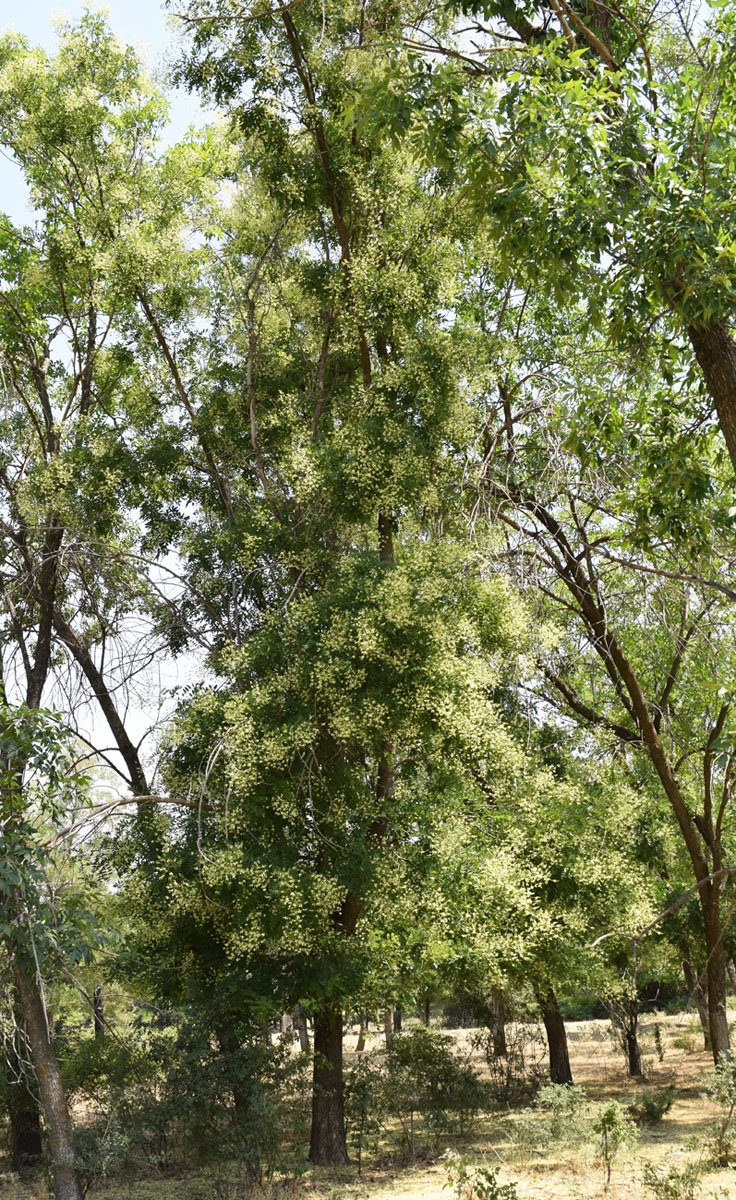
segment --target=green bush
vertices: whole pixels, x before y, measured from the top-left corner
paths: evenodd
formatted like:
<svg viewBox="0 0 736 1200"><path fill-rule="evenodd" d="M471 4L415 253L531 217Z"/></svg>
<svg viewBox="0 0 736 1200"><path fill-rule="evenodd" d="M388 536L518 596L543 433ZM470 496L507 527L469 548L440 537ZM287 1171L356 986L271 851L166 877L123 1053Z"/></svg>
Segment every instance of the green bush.
<svg viewBox="0 0 736 1200"><path fill-rule="evenodd" d="M667 1170L658 1170L650 1163L646 1163L643 1169L642 1183L647 1190L651 1192L656 1200L696 1200L697 1194L700 1190L700 1180L702 1169L698 1164L690 1164L682 1170L672 1167Z"/></svg>
<svg viewBox="0 0 736 1200"><path fill-rule="evenodd" d="M446 1186L452 1187L457 1200L517 1200L517 1185L513 1183L502 1184L498 1182L497 1172L492 1169L472 1165L467 1157L450 1150L443 1156L446 1165L447 1179Z"/></svg>
<svg viewBox="0 0 736 1200"><path fill-rule="evenodd" d="M717 1105L722 1109L722 1114L714 1126L708 1144L708 1148L713 1165L718 1167L729 1166L736 1160L736 1132L734 1128L734 1112L736 1108L736 1060L722 1057L711 1076L708 1088L708 1092Z"/></svg>
<svg viewBox="0 0 736 1200"><path fill-rule="evenodd" d="M634 1103L629 1106L629 1112L632 1118L641 1126L650 1126L659 1124L673 1105L675 1094L675 1086L671 1084L664 1088L647 1091L643 1091Z"/></svg>
<svg viewBox="0 0 736 1200"><path fill-rule="evenodd" d="M282 1044L270 1045L259 1036L236 1038L233 1051L224 1054L205 1026L183 1021L179 1027L159 1032L145 1026L127 1034L125 1044L114 1038L84 1039L64 1052L63 1071L72 1096L88 1099L99 1117L80 1131L80 1160L88 1178L95 1179L146 1165L167 1170L210 1161L236 1159L253 1181L272 1173L280 1159L302 1137L307 1118L307 1088L304 1059Z"/></svg>
<svg viewBox="0 0 736 1200"><path fill-rule="evenodd" d="M616 1100L600 1106L592 1127L597 1137L597 1146L598 1156L603 1163L606 1174L605 1191L609 1189L612 1168L614 1161L622 1147L635 1142L637 1135L635 1127L627 1118L621 1105Z"/></svg>
<svg viewBox="0 0 736 1200"><path fill-rule="evenodd" d="M568 1142L573 1142L585 1139L587 1132L583 1119L586 1102L584 1089L577 1085L547 1084L540 1089L537 1099L537 1107L549 1113L548 1125L550 1140Z"/></svg>
<svg viewBox="0 0 736 1200"><path fill-rule="evenodd" d="M398 1119L402 1146L414 1154L416 1135L428 1133L436 1145L443 1133L466 1134L485 1102L485 1089L469 1058L455 1051L452 1037L430 1029L420 1027L395 1036L390 1049L365 1056L349 1073L346 1083L346 1110L350 1135L360 1155L365 1138L386 1127L388 1117Z"/></svg>

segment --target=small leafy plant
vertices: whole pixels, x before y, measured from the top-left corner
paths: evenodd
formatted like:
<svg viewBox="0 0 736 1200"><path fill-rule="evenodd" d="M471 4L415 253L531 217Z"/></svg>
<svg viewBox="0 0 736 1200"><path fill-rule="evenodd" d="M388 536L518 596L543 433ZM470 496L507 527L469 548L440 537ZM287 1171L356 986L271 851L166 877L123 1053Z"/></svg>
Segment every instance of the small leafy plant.
<svg viewBox="0 0 736 1200"><path fill-rule="evenodd" d="M621 1106L616 1100L607 1104L602 1105L593 1124L593 1130L598 1140L598 1154L604 1165L606 1174L605 1191L609 1190L613 1163L621 1148L627 1143L632 1143L636 1138L636 1129L626 1116Z"/></svg>
<svg viewBox="0 0 736 1200"><path fill-rule="evenodd" d="M736 1158L736 1132L734 1128L734 1113L736 1109L736 1060L723 1057L715 1068L708 1087L708 1093L722 1110L722 1115L715 1124L708 1145L713 1165L717 1167L729 1166Z"/></svg>
<svg viewBox="0 0 736 1200"><path fill-rule="evenodd" d="M517 1185L513 1183L500 1184L495 1170L485 1167L473 1165L467 1157L450 1150L443 1155L447 1177L444 1187L452 1188L458 1200L517 1200Z"/></svg>
<svg viewBox="0 0 736 1200"><path fill-rule="evenodd" d="M702 1169L697 1163L692 1163L681 1170L673 1166L668 1170L659 1170L650 1163L646 1163L643 1169L642 1182L644 1186L656 1200L695 1200L701 1186L700 1180Z"/></svg>
<svg viewBox="0 0 736 1200"><path fill-rule="evenodd" d="M673 1105L675 1094L675 1086L671 1084L664 1088L643 1091L635 1102L629 1106L629 1113L639 1126L649 1126L658 1125Z"/></svg>

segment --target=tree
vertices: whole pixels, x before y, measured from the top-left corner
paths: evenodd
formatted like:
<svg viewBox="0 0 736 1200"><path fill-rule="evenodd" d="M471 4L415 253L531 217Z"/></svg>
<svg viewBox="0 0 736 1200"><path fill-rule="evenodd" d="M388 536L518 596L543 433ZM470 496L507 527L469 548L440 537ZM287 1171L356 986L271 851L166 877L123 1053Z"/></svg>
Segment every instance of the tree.
<svg viewBox="0 0 736 1200"><path fill-rule="evenodd" d="M573 294L585 299L589 329L603 329L613 343L635 349L648 344L655 325L667 332L662 372L670 386L690 347L716 415L733 466L736 462L736 345L730 330L736 296L729 183L734 159L732 73L735 16L731 3L708 12L636 4L626 7L552 0L539 6L492 2L457 4L466 33L451 35L444 11L427 10L409 33L396 22L392 37L406 48L387 57L366 99L367 119L381 121L395 138L408 134L426 160L440 164L463 178L490 230L509 274L564 305ZM677 411L677 395L665 393L666 412Z"/></svg>
<svg viewBox="0 0 736 1200"><path fill-rule="evenodd" d="M639 364L638 382L631 381L633 400L621 414L617 450L612 441L600 442L600 408L593 402L587 412L566 407L566 396L576 396L574 353L565 366L552 367L547 381L535 382L533 369L525 388L514 388L517 417L512 411L503 429L512 459L488 461L481 472L513 539L512 556L536 595L540 613L560 624L559 644L540 647L534 692L616 746L646 789L656 778L670 806L698 888L708 963L709 1023L714 1057L728 1052L723 934L720 911L727 839L725 821L730 799L730 690L717 684L731 650L730 589L717 575L710 549L722 537L721 500L709 485L714 466L708 432L689 440L681 475L669 481L681 511L668 514L654 507L655 523L643 531L639 518L652 501L631 489L632 459L640 464L645 489L653 478L649 455L658 451L636 424L638 388L645 396L650 385ZM598 359L588 348L586 370L606 373L611 357L607 347ZM717 576L707 579L681 563L700 558ZM682 483L686 479L706 481L701 493ZM706 518L679 525L680 512ZM540 460L549 464L543 478L535 470ZM530 413L527 387L535 396Z"/></svg>

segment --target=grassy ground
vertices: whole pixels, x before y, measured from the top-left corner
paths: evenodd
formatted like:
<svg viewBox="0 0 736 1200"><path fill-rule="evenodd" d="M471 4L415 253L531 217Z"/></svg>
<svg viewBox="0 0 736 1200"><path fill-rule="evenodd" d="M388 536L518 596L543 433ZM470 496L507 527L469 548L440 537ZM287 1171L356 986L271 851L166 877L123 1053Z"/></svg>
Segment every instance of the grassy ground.
<svg viewBox="0 0 736 1200"><path fill-rule="evenodd" d="M441 1153L449 1144L476 1162L498 1170L500 1180L517 1184L519 1200L593 1200L607 1196L612 1200L652 1200L654 1193L642 1185L642 1167L647 1160L660 1169L683 1168L689 1163L707 1161L703 1144L718 1111L705 1093L705 1083L713 1062L703 1048L697 1019L687 1015L646 1019L641 1027L647 1078L643 1084L634 1084L627 1078L619 1051L613 1046L605 1021L571 1022L568 1027L573 1075L591 1101L618 1100L625 1105L634 1102L644 1088L651 1090L675 1084L675 1103L659 1125L642 1131L637 1148L621 1154L614 1163L609 1192L604 1191L604 1171L591 1142L572 1147L561 1144L536 1144L536 1132L545 1118L536 1110L527 1108L484 1116L462 1142L445 1141L440 1149L419 1142L416 1162L406 1162L390 1136L365 1160L360 1178L355 1165L340 1171L309 1171L298 1179L272 1181L260 1191L251 1191L235 1167L194 1171L181 1178L153 1178L99 1186L90 1193L90 1200L379 1200L448 1200L454 1194L445 1187L447 1176ZM700 1183L699 1200L736 1200L736 1169L706 1170ZM45 1188L0 1176L0 1200L45 1200ZM354 1054L355 1037L345 1039L348 1063ZM469 1034L459 1031L452 1036L467 1049ZM661 1062L654 1039L655 1024L660 1026ZM665 1200L681 1200L675 1192Z"/></svg>

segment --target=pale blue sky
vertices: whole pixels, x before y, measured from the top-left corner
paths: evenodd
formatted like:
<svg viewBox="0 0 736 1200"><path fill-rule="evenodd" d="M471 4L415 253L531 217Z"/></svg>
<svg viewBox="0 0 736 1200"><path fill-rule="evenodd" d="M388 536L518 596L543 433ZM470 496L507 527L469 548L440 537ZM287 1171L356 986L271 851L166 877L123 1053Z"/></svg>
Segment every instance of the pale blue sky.
<svg viewBox="0 0 736 1200"><path fill-rule="evenodd" d="M159 0L114 0L106 4L72 2L60 3L49 0L17 0L11 5L0 0L0 32L14 31L22 34L34 43L53 53L56 43L54 21L60 18L75 19L86 7L107 12L114 31L125 43L133 45L143 56L152 73L163 80L167 62L173 55L176 43L176 31L168 23L168 16ZM27 222L31 214L19 169L0 152L0 210L17 222ZM174 141L192 124L202 119L198 100L180 89L170 94L170 121L166 140Z"/></svg>

